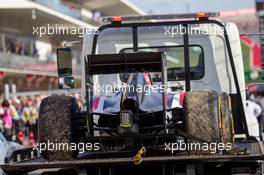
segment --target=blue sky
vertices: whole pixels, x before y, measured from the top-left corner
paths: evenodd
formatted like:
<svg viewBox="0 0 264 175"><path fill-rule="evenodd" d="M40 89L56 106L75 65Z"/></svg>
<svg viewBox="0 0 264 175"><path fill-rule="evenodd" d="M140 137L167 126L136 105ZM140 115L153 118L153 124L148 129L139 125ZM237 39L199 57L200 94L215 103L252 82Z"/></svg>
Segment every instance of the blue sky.
<svg viewBox="0 0 264 175"><path fill-rule="evenodd" d="M255 6L255 0L129 0L132 2L143 10L148 13L184 13L188 11L190 12L205 11L212 11L229 10L245 8L254 8Z"/></svg>

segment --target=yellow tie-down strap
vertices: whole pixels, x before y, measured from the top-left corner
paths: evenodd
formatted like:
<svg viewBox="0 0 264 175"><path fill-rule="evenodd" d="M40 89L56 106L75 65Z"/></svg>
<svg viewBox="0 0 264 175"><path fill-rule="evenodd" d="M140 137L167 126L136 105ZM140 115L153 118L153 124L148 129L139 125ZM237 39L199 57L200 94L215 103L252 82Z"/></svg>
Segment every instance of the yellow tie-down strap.
<svg viewBox="0 0 264 175"><path fill-rule="evenodd" d="M146 150L144 146L138 151L138 153L132 158L132 162L133 161L135 165L137 165L141 164L141 163L143 160L143 158L142 158L146 152Z"/></svg>
<svg viewBox="0 0 264 175"><path fill-rule="evenodd" d="M222 106L220 97L218 97L218 126L220 130L220 133L221 141L223 141L223 130L222 115L223 115L221 110ZM229 108L228 111L229 109L230 118L231 126L232 142L234 145L235 139L234 123L232 112L232 108L231 99L229 95L228 97Z"/></svg>
<svg viewBox="0 0 264 175"><path fill-rule="evenodd" d="M229 108L230 116L231 120L232 132L232 142L234 145L235 141L235 132L234 127L235 129L234 125L234 121L232 113L232 105L231 98L230 95L228 101L229 99L229 105L230 103Z"/></svg>

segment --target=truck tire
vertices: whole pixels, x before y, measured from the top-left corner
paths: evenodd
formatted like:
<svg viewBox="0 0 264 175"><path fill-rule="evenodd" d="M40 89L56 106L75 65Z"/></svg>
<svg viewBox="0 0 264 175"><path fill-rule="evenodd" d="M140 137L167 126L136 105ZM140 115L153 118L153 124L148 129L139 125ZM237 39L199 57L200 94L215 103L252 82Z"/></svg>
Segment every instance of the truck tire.
<svg viewBox="0 0 264 175"><path fill-rule="evenodd" d="M78 154L78 150L74 151L69 149L72 143L76 143L76 134L74 129L76 125L75 115L78 110L78 106L75 98L67 96L50 96L44 99L43 99L40 105L39 116L39 124L38 122L39 130L39 143L41 144L46 143L46 149L41 152L42 157L47 160L52 161L62 161L71 160L76 158ZM64 144L64 146L61 145L58 149L58 143ZM57 150L55 145L57 142ZM48 147L50 143L50 149ZM54 144L52 147L52 143Z"/></svg>
<svg viewBox="0 0 264 175"><path fill-rule="evenodd" d="M183 104L185 123L185 133L195 138L200 139L198 142L217 143L220 141L220 134L218 124L218 93L213 91L194 91L192 92L186 92L184 97ZM190 139L192 143L193 141L197 142L197 140L196 141L191 139Z"/></svg>
<svg viewBox="0 0 264 175"><path fill-rule="evenodd" d="M231 107L231 103L229 95L225 93L221 93L219 96L219 102L221 121L221 138L221 142L226 144L229 143L233 143L233 132L234 130L233 125L233 121Z"/></svg>

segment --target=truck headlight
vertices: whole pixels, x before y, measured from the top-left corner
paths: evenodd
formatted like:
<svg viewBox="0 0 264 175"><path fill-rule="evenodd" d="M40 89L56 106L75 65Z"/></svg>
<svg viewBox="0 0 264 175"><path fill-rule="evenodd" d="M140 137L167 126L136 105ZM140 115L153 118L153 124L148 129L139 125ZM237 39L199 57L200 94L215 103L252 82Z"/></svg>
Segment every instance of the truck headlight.
<svg viewBox="0 0 264 175"><path fill-rule="evenodd" d="M133 122L133 115L132 111L128 110L122 110L120 113L120 126L123 128L128 128L132 126Z"/></svg>

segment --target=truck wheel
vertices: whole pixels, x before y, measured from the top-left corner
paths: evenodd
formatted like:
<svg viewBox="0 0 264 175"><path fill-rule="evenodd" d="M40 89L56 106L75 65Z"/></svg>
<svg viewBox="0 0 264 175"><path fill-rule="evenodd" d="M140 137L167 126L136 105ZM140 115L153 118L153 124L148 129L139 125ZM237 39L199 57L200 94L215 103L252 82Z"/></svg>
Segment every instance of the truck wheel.
<svg viewBox="0 0 264 175"><path fill-rule="evenodd" d="M184 98L183 105L185 120L185 131L188 135L196 138L201 140L202 142L213 143L218 143L220 140L220 134L218 126L218 93L213 91L194 91L192 92L186 92Z"/></svg>
<svg viewBox="0 0 264 175"><path fill-rule="evenodd" d="M219 96L219 102L220 112L221 120L221 124L220 128L222 128L221 131L221 142L226 144L229 143L233 143L233 132L234 130L233 125L233 121L231 107L231 103L229 95L225 93L221 93Z"/></svg>
<svg viewBox="0 0 264 175"><path fill-rule="evenodd" d="M39 124L38 122L39 130L39 144L45 144L46 149L40 152L44 159L52 161L58 161L71 160L76 158L78 154L78 151L73 151L69 149L72 143L76 143L76 136L74 128L76 124L75 115L78 110L78 106L75 98L67 96L51 96L42 100L40 105L39 116ZM57 148L55 147L57 143Z"/></svg>

